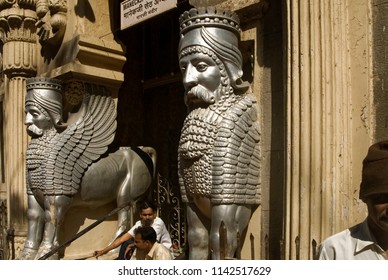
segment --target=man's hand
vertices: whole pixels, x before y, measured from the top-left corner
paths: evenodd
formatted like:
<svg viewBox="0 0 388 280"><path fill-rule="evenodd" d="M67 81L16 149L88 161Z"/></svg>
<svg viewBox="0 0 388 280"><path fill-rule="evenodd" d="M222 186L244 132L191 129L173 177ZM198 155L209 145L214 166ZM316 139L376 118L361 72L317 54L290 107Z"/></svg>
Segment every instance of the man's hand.
<svg viewBox="0 0 388 280"><path fill-rule="evenodd" d="M98 250L100 251L95 251L93 256L97 258L105 253L104 252L103 250Z"/></svg>

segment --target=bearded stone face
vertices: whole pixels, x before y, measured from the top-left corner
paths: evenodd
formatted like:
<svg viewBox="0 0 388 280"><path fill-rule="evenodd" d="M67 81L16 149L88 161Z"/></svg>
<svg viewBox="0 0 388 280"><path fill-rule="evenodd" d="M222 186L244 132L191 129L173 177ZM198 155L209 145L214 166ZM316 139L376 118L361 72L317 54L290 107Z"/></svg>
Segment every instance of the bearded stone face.
<svg viewBox="0 0 388 280"><path fill-rule="evenodd" d="M25 118L25 124L27 129L27 133L32 137L39 137L43 135L44 131L51 129L53 127L53 123L51 119L47 115L42 112L43 111L31 102L28 102L25 108L26 117Z"/></svg>
<svg viewBox="0 0 388 280"><path fill-rule="evenodd" d="M27 127L27 131L30 136L35 137L40 137L46 131L54 128L58 129L62 129L63 126L62 121L62 96L57 92L53 90L47 89L31 89L27 91L25 102L25 124Z"/></svg>
<svg viewBox="0 0 388 280"><path fill-rule="evenodd" d="M202 53L192 53L180 58L180 66L183 77L183 83L185 90L185 103L191 110L199 107L206 107L220 100L221 75L220 69L213 59L207 55Z"/></svg>

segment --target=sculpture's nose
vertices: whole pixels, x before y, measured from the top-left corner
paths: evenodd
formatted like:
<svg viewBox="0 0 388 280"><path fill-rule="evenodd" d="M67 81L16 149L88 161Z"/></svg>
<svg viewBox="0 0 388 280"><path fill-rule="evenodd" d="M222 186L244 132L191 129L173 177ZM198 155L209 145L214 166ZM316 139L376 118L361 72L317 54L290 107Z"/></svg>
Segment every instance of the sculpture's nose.
<svg viewBox="0 0 388 280"><path fill-rule="evenodd" d="M32 120L32 115L28 112L27 111L25 118L25 125L28 125L33 123Z"/></svg>
<svg viewBox="0 0 388 280"><path fill-rule="evenodd" d="M183 76L183 83L186 89L191 88L196 85L198 84L198 78L196 73L196 69L192 64L188 64L187 67L187 68Z"/></svg>

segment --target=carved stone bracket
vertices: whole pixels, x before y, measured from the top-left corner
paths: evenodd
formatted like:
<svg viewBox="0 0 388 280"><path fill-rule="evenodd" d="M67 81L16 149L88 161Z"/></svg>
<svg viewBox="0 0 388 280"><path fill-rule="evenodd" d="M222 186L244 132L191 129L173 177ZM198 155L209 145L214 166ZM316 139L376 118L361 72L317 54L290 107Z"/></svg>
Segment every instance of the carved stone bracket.
<svg viewBox="0 0 388 280"><path fill-rule="evenodd" d="M236 12L240 19L240 26L244 31L245 26L251 22L262 18L267 12L270 6L270 0L252 0L248 1L242 0L227 0L215 6L220 8L232 10Z"/></svg>
<svg viewBox="0 0 388 280"><path fill-rule="evenodd" d="M68 43L79 51L75 54L75 59L68 63L54 69L41 75L48 76L52 76L61 77L62 80L82 80L105 86L109 90L113 93L118 89L124 79L124 75L121 70L126 59L120 46L115 43L88 36L80 35Z"/></svg>

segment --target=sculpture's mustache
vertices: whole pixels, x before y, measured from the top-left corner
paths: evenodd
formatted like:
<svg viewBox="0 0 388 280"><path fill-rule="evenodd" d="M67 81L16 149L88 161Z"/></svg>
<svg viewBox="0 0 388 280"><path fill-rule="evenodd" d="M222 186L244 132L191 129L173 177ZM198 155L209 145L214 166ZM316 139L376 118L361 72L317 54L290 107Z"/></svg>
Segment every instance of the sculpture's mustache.
<svg viewBox="0 0 388 280"><path fill-rule="evenodd" d="M198 103L199 100L201 104L203 102L210 104L213 104L215 101L214 93L205 88L199 85L198 85L186 91L185 100L186 105L189 105L193 103Z"/></svg>
<svg viewBox="0 0 388 280"><path fill-rule="evenodd" d="M37 127L36 125L32 124L27 126L27 133L31 136L42 136L43 134L43 130Z"/></svg>

